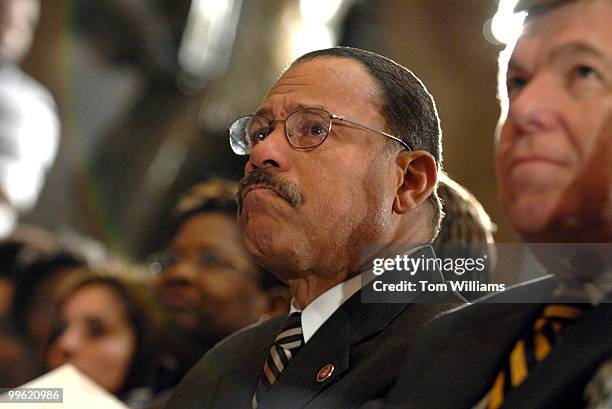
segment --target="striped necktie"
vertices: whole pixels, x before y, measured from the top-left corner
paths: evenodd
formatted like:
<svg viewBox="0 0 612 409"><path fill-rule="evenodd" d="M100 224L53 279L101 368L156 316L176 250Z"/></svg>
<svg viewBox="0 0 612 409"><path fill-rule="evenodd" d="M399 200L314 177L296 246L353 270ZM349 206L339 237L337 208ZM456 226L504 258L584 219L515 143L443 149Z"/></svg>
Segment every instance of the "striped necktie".
<svg viewBox="0 0 612 409"><path fill-rule="evenodd" d="M264 394L269 390L279 377L286 366L304 344L301 323L301 312L295 312L286 318L282 325L280 333L277 336L264 365L263 371L258 381L255 393L252 400L252 408L256 409Z"/></svg>
<svg viewBox="0 0 612 409"><path fill-rule="evenodd" d="M487 409L497 409L502 405L508 392L522 384L531 369L548 356L554 343L558 341L564 328L576 321L591 304L548 304L543 310L542 314L536 319L532 327L523 337L519 338L497 376L491 391L491 397Z"/></svg>

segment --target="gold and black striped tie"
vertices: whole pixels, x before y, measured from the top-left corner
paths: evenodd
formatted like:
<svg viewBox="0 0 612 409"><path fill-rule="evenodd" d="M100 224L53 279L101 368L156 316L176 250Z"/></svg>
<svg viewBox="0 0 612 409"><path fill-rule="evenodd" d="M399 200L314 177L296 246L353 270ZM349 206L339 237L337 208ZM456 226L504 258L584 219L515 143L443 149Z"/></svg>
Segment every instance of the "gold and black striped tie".
<svg viewBox="0 0 612 409"><path fill-rule="evenodd" d="M505 397L510 390L519 386L527 377L530 370L549 355L554 344L559 338L564 328L577 320L590 305L586 304L547 304L540 316L534 323L533 327L522 337L517 341L504 365L498 374L491 390L491 397L487 409L497 409L502 405Z"/></svg>
<svg viewBox="0 0 612 409"><path fill-rule="evenodd" d="M283 323L279 335L277 336L264 365L263 372L258 381L255 393L252 400L252 408L256 409L263 396L271 387L276 381L289 362L304 344L301 322L301 312L293 312Z"/></svg>

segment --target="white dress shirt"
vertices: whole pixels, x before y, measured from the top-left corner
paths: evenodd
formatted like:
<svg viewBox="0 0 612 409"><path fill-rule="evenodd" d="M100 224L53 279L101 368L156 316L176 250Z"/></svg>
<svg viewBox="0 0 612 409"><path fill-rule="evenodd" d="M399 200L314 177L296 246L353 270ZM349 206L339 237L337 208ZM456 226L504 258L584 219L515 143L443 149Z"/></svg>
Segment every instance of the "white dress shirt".
<svg viewBox="0 0 612 409"><path fill-rule="evenodd" d="M322 294L301 311L301 316L302 330L305 344L331 315L347 300L358 291L360 290L362 273L355 276L333 287ZM299 312L292 299L290 313Z"/></svg>
<svg viewBox="0 0 612 409"><path fill-rule="evenodd" d="M301 316L302 330L305 344L309 340L330 316L346 301L366 284L376 277L370 269L355 276L335 286L323 293L301 311ZM290 310L290 314L296 312L300 312L300 309L296 307L292 299ZM410 254L422 248L424 246L418 246L403 254Z"/></svg>

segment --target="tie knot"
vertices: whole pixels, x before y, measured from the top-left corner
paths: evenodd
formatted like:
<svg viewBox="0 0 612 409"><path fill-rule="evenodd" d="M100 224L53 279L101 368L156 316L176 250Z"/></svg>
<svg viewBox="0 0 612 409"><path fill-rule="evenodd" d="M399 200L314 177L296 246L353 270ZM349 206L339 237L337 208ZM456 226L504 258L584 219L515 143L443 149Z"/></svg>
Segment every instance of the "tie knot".
<svg viewBox="0 0 612 409"><path fill-rule="evenodd" d="M590 304L574 304L555 303L546 305L542 313L543 317L549 320L563 321L568 323L576 320L582 316L589 307L590 309Z"/></svg>
<svg viewBox="0 0 612 409"><path fill-rule="evenodd" d="M303 343L303 338L301 322L301 312L295 312L291 314L283 321L280 332L277 336L275 343L284 349L289 350L293 350L300 347Z"/></svg>
<svg viewBox="0 0 612 409"><path fill-rule="evenodd" d="M297 327L301 327L301 311L297 311L290 314L290 315L286 317L281 326L281 332L284 330L293 328Z"/></svg>

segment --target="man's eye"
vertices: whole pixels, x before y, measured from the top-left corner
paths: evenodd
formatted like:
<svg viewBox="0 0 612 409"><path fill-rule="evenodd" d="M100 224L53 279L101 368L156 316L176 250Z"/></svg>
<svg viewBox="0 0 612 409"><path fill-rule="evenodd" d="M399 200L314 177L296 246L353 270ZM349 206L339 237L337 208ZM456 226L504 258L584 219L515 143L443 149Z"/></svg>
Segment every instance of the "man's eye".
<svg viewBox="0 0 612 409"><path fill-rule="evenodd" d="M317 122L312 122L308 123L305 123L303 126L304 131L303 134L309 136L313 136L318 137L324 135L327 131L327 129L325 125L321 123Z"/></svg>
<svg viewBox="0 0 612 409"><path fill-rule="evenodd" d="M261 128L250 133L250 138L252 143L258 143L262 141L268 136L269 132L269 128Z"/></svg>
<svg viewBox="0 0 612 409"><path fill-rule="evenodd" d="M506 82L507 92L509 96L516 92L520 91L520 90L526 85L527 81L525 78L517 76L513 76L515 77L509 77Z"/></svg>
<svg viewBox="0 0 612 409"><path fill-rule="evenodd" d="M604 76L600 74L600 71L588 65L581 64L577 64L570 71L568 79L568 85L573 93L576 95L585 97L599 94L603 90L604 80Z"/></svg>
<svg viewBox="0 0 612 409"><path fill-rule="evenodd" d="M581 78L590 79L599 78L599 76L598 72L594 69L588 66L584 65L581 65L576 67L574 71L577 76Z"/></svg>

